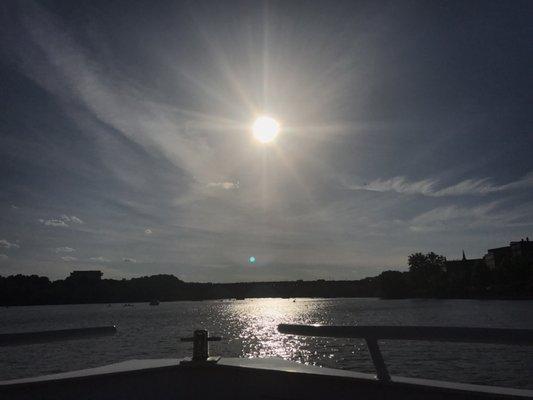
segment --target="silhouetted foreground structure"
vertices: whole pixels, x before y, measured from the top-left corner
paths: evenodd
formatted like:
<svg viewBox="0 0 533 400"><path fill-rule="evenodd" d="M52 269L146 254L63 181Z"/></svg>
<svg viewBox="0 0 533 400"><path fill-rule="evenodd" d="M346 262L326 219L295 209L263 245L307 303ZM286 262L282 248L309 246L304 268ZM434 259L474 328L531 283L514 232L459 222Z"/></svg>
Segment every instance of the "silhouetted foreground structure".
<svg viewBox="0 0 533 400"><path fill-rule="evenodd" d="M15 305L132 302L140 301L147 302L157 298L162 301L276 297L374 297L397 298L426 297L449 298L533 298L533 245L528 239L518 242L511 242L509 247L490 249L484 258L468 260L463 253L462 260L447 261L445 257L432 253L414 253L408 257L409 271L385 271L378 276L354 281L327 281L329 280L231 283L187 283L172 275L157 275L126 280L102 279L101 271L74 271L66 280L50 281L47 277L17 275L0 278L0 305Z"/></svg>
<svg viewBox="0 0 533 400"><path fill-rule="evenodd" d="M377 375L345 370L324 368L276 358L231 358L210 356L208 342L219 338L210 337L207 330L196 330L191 338L183 339L193 342L192 358L182 359L171 358L167 359L130 360L100 367L29 378L0 381L0 398L15 400L53 399L58 400L110 399L125 398L133 400L190 398L197 399L289 399L296 400L364 398L370 400L397 399L452 400L512 400L533 398L533 391L527 390L439 381L390 375L378 343L380 339L403 340L446 341L472 343L502 343L514 345L531 345L533 341L533 331L524 329L498 329L451 327L393 326L356 326L278 325L278 331L285 334L339 338L361 338L365 339Z"/></svg>

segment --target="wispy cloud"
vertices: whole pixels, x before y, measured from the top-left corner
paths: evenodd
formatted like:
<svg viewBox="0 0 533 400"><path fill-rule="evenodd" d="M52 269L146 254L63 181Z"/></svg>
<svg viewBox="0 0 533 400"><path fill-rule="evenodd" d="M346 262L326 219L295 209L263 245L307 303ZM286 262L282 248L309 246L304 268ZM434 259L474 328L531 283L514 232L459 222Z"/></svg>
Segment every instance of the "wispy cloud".
<svg viewBox="0 0 533 400"><path fill-rule="evenodd" d="M136 263L137 261L136 259L130 258L123 258L123 262L130 263Z"/></svg>
<svg viewBox="0 0 533 400"><path fill-rule="evenodd" d="M388 179L377 179L363 185L345 184L346 187L352 190L362 190L380 192L394 192L402 194L415 194L434 197L440 197L470 195L483 195L516 189L533 187L533 172L531 172L518 180L501 185L497 185L493 183L491 178L471 179L464 180L456 184L441 188L438 188L439 184L439 180L435 179L425 179L417 181L409 181L404 176L399 176Z"/></svg>
<svg viewBox="0 0 533 400"><path fill-rule="evenodd" d="M61 217L67 221L70 221L72 223L79 224L83 224L84 222L79 218L75 216L70 216L64 215Z"/></svg>
<svg viewBox="0 0 533 400"><path fill-rule="evenodd" d="M38 221L44 225L46 226L61 227L68 227L69 225L65 222L63 220L57 219L48 219L50 220L39 219Z"/></svg>
<svg viewBox="0 0 533 400"><path fill-rule="evenodd" d="M73 261L77 260L77 258L72 256L63 256L60 258L64 261L68 261L66 262Z"/></svg>
<svg viewBox="0 0 533 400"><path fill-rule="evenodd" d="M22 66L28 76L66 102L71 103L72 98L76 98L97 119L107 124L125 137L141 146L158 159L165 158L198 182L211 182L217 187L228 189L236 188L237 184L223 181L232 166L226 157L213 157L216 152L215 144L211 143L205 132L216 129L219 135L225 131L233 133L242 128L242 122L190 110L155 101L150 93L133 86L120 75L105 72L97 60L89 58L83 48L63 28L61 22L43 8L33 4L25 10L24 25L30 41L28 45L37 46L39 54L24 52L19 55L22 60ZM225 101L224 105L235 107L234 102ZM65 226L57 221L52 221L59 226ZM198 133L197 129L202 129L202 134ZM43 59L41 52L46 55Z"/></svg>
<svg viewBox="0 0 533 400"><path fill-rule="evenodd" d="M496 227L500 228L505 227L512 227L529 226L533 225L533 220L531 217L533 209L533 204L524 204L518 207L508 208L503 208L500 202L495 202L497 201L470 207L457 205L453 205L438 207L418 215L409 222L409 227L412 231L423 232L472 229Z"/></svg>
<svg viewBox="0 0 533 400"><path fill-rule="evenodd" d="M61 227L68 227L73 224L83 224L84 222L79 218L75 216L69 216L65 214L64 214L59 217L45 220L46 219L39 219L38 221L44 225L46 226Z"/></svg>
<svg viewBox="0 0 533 400"><path fill-rule="evenodd" d="M55 252L58 253L71 253L76 251L76 249L66 246L62 246L64 247L59 247L55 248Z"/></svg>
<svg viewBox="0 0 533 400"><path fill-rule="evenodd" d="M209 188L219 188L227 190L239 189L239 182L235 182L225 181L223 182L211 182L206 185Z"/></svg>
<svg viewBox="0 0 533 400"><path fill-rule="evenodd" d="M8 250L12 248L15 249L19 248L20 246L17 244L9 241L5 239L0 239L0 248L8 249Z"/></svg>
<svg viewBox="0 0 533 400"><path fill-rule="evenodd" d="M404 177L400 176L384 180L377 179L369 183L359 185L345 184L346 187L352 190L363 190L379 192L394 192L408 194L416 194L431 195L433 192L433 187L436 183L435 180L427 179L414 182L410 182Z"/></svg>

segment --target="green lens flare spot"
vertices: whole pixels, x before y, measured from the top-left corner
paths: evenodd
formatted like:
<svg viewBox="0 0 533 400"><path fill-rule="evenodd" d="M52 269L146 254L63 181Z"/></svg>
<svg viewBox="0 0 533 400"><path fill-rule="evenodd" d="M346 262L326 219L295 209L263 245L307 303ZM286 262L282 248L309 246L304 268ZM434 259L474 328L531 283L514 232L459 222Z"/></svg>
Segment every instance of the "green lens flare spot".
<svg viewBox="0 0 533 400"><path fill-rule="evenodd" d="M249 257L249 263L254 264L256 262L256 258L254 256L250 256L252 257Z"/></svg>

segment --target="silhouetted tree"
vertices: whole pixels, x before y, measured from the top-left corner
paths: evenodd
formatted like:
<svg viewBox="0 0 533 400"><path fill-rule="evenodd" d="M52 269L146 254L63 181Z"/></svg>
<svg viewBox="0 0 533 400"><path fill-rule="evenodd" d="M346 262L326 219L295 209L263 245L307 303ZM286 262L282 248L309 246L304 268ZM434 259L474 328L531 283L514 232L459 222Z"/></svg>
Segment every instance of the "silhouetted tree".
<svg viewBox="0 0 533 400"><path fill-rule="evenodd" d="M378 277L380 285L379 290L380 288L379 294L381 297L388 298L404 298L412 296L411 289L411 282L409 277L409 273L405 272L395 271L383 271Z"/></svg>
<svg viewBox="0 0 533 400"><path fill-rule="evenodd" d="M474 295L482 295L488 293L492 290L492 286L494 282L493 275L487 265L483 262L478 262L474 267L472 271L471 280L471 284Z"/></svg>
<svg viewBox="0 0 533 400"><path fill-rule="evenodd" d="M409 274L414 286L414 290L417 295L425 297L431 297L435 296L439 297L445 295L446 287L446 282L444 274L444 267L446 260L444 256L435 254L434 251L426 254L420 253L411 254L408 258Z"/></svg>
<svg viewBox="0 0 533 400"><path fill-rule="evenodd" d="M513 293L520 294L526 294L533 266L526 258L517 256L515 257L509 257L502 260L502 261L497 267L495 271L495 281L497 291L501 294Z"/></svg>

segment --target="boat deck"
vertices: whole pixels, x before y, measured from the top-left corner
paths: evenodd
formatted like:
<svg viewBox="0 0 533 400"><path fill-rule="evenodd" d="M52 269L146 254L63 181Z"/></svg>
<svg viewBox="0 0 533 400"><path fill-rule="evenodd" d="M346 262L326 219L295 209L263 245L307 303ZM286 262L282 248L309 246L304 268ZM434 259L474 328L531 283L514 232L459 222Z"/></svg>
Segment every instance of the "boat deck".
<svg viewBox="0 0 533 400"><path fill-rule="evenodd" d="M262 359L222 358L216 363L203 362L179 365L181 360L172 359L132 360L105 366L38 377L12 380L0 382L0 399L20 400L25 399L77 399L112 400L121 398L128 399L198 399L205 398L230 399L381 399L516 399L533 398L533 391L527 390L494 387L392 376L390 382L378 381L374 375L369 374L304 365L280 359Z"/></svg>

